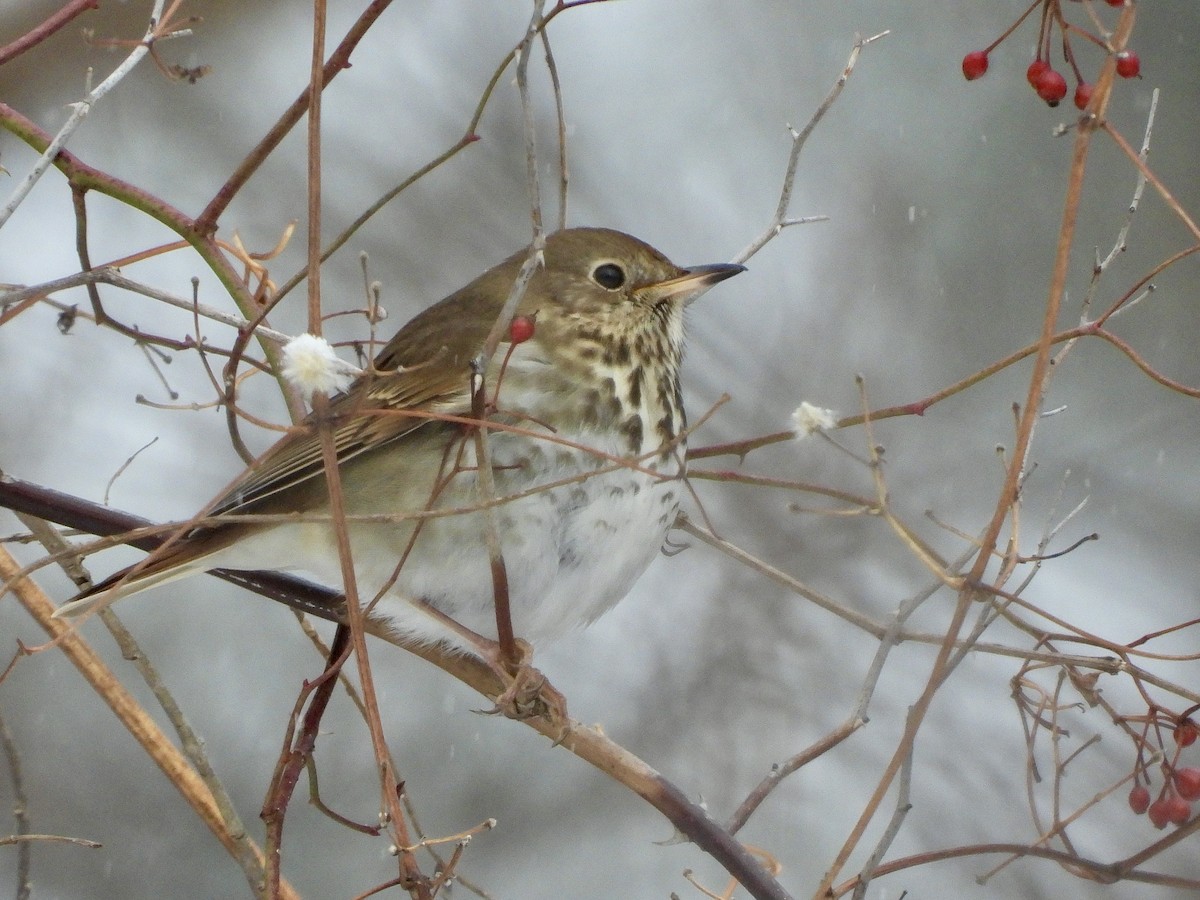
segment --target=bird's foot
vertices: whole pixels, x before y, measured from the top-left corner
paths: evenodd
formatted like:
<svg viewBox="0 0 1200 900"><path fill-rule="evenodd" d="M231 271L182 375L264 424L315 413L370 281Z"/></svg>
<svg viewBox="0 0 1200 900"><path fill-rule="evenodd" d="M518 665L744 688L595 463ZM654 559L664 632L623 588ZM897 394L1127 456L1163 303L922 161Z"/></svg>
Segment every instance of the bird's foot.
<svg viewBox="0 0 1200 900"><path fill-rule="evenodd" d="M561 730L560 740L564 737L569 722L565 697L551 685L545 676L531 664L534 649L526 642L517 638L516 647L518 653L515 660L502 658L498 644L494 645L494 651L484 656L484 660L505 686L504 690L495 698L495 706L487 714L501 714L513 719L522 720L537 718L545 719L554 729Z"/></svg>

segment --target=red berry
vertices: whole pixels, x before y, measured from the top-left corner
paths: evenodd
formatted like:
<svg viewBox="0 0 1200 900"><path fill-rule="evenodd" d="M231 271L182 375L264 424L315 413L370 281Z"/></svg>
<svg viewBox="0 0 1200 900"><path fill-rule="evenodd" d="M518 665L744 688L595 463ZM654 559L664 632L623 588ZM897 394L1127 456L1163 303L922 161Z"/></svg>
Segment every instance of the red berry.
<svg viewBox="0 0 1200 900"><path fill-rule="evenodd" d="M1169 798L1165 796L1161 796L1148 806L1148 816L1155 828L1160 830L1164 828L1170 820L1169 809L1168 811Z"/></svg>
<svg viewBox="0 0 1200 900"><path fill-rule="evenodd" d="M1174 775L1174 782L1179 795L1184 799L1191 802L1200 798L1200 768L1188 767L1175 770Z"/></svg>
<svg viewBox="0 0 1200 900"><path fill-rule="evenodd" d="M1074 104L1080 111L1084 110L1090 101L1094 88L1090 83L1084 82L1080 82L1077 86L1074 95Z"/></svg>
<svg viewBox="0 0 1200 900"><path fill-rule="evenodd" d="M986 73L988 69L988 57L986 51L973 51L965 55L962 61L962 69L964 77L969 81L977 79Z"/></svg>
<svg viewBox="0 0 1200 900"><path fill-rule="evenodd" d="M1132 51L1123 51L1117 54L1116 61L1116 70L1118 75L1124 78L1131 78L1138 77L1140 73L1140 60L1137 54Z"/></svg>
<svg viewBox="0 0 1200 900"><path fill-rule="evenodd" d="M1037 81L1043 73L1050 70L1051 66L1045 61L1041 59L1035 59L1027 69L1026 76L1029 84L1036 89Z"/></svg>
<svg viewBox="0 0 1200 900"><path fill-rule="evenodd" d="M1174 732L1174 737L1176 741L1181 747L1185 747L1189 746L1195 742L1200 731L1195 724L1190 719L1186 719L1177 726Z"/></svg>
<svg viewBox="0 0 1200 900"><path fill-rule="evenodd" d="M1128 800L1129 805L1132 811L1137 815L1141 815L1145 813L1150 803L1150 793L1146 786L1138 784L1131 789Z"/></svg>
<svg viewBox="0 0 1200 900"><path fill-rule="evenodd" d="M513 318L510 324L510 341L513 345L522 343L528 340L533 336L535 329L535 323L533 317L522 315L518 315Z"/></svg>
<svg viewBox="0 0 1200 900"><path fill-rule="evenodd" d="M1168 800L1167 812L1169 821L1173 824L1178 825L1183 825L1191 818L1191 806L1189 802L1177 795L1173 795Z"/></svg>
<svg viewBox="0 0 1200 900"><path fill-rule="evenodd" d="M1125 1L1126 0L1105 0L1109 5L1115 7L1123 6Z"/></svg>
<svg viewBox="0 0 1200 900"><path fill-rule="evenodd" d="M1067 89L1066 81L1062 75L1053 69L1048 69L1039 76L1035 89L1039 96L1051 107L1056 107L1066 95Z"/></svg>

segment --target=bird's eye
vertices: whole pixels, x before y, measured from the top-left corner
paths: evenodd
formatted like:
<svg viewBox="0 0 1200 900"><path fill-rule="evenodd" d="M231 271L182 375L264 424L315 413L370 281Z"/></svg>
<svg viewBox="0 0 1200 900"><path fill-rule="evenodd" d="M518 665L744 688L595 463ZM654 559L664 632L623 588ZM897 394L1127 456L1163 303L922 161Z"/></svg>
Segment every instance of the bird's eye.
<svg viewBox="0 0 1200 900"><path fill-rule="evenodd" d="M599 285L608 290L615 290L624 285L626 278L625 272L619 265L612 263L603 263L595 268L592 274L592 279Z"/></svg>

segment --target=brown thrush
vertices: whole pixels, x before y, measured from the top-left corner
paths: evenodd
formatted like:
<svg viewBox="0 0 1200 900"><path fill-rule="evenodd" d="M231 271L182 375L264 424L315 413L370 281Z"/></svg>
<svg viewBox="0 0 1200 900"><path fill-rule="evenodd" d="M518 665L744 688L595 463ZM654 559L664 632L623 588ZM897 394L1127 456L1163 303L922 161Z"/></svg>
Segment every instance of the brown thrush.
<svg viewBox="0 0 1200 900"><path fill-rule="evenodd" d="M486 374L489 420L488 444L494 477L494 519L508 578L512 622L516 635L534 641L591 623L623 597L658 552L679 506L685 453L679 372L685 306L714 284L744 270L730 263L681 269L645 243L612 229L576 228L551 235L517 312L531 337L501 343ZM329 401L359 598L404 636L478 653L477 645L447 623L447 617L486 638L496 638L493 585L477 482L476 443L471 427L433 415L472 416L470 366L502 308L528 252L523 250L408 322L378 355L371 370ZM223 521L197 529L132 570L118 573L59 611L70 615L168 581L213 568L304 571L333 586L342 583L319 436L311 420L282 438L208 510ZM279 521L244 521L243 514L280 514ZM306 513L304 522L284 518Z"/></svg>

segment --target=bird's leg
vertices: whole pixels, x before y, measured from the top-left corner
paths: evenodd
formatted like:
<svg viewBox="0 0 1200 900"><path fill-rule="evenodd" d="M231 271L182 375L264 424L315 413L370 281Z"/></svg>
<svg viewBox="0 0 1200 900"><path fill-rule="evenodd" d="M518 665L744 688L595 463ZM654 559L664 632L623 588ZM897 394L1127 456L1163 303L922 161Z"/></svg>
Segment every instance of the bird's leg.
<svg viewBox="0 0 1200 900"><path fill-rule="evenodd" d="M474 650L475 655L491 670L505 688L495 699L495 708L484 711L488 714L501 714L514 719L544 718L553 725L565 728L568 718L565 697L553 687L543 674L531 664L534 650L529 643L519 638L514 642L519 655L514 662L506 659L498 642L485 637L463 625L425 601L416 601L423 611Z"/></svg>

